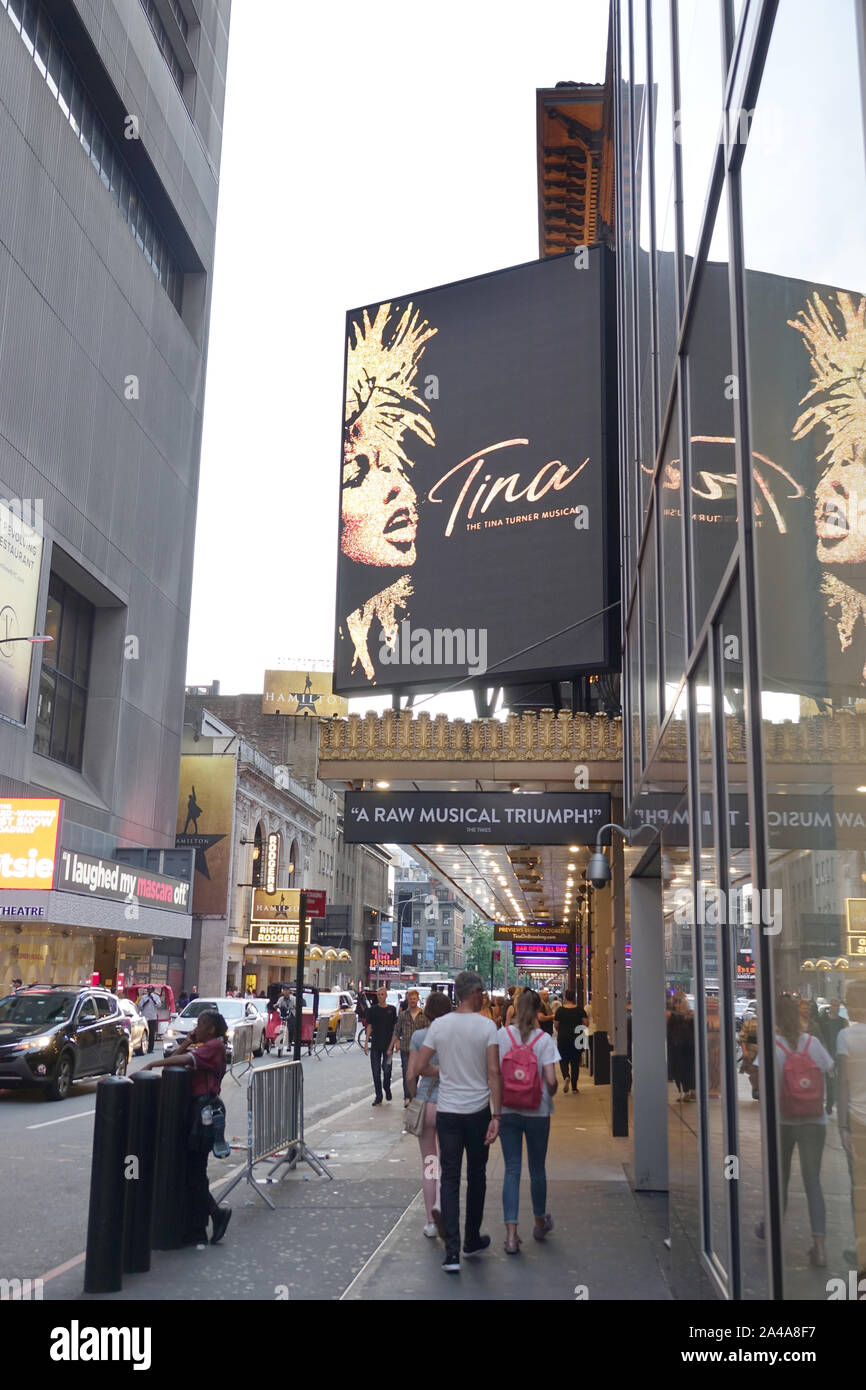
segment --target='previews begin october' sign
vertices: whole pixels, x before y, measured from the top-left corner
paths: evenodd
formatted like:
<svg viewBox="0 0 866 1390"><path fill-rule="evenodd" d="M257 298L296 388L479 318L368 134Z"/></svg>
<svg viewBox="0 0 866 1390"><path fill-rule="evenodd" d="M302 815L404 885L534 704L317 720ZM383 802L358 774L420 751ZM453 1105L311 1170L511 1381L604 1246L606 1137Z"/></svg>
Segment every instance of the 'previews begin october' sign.
<svg viewBox="0 0 866 1390"><path fill-rule="evenodd" d="M52 890L60 810L60 799L13 799L0 802L0 889Z"/></svg>

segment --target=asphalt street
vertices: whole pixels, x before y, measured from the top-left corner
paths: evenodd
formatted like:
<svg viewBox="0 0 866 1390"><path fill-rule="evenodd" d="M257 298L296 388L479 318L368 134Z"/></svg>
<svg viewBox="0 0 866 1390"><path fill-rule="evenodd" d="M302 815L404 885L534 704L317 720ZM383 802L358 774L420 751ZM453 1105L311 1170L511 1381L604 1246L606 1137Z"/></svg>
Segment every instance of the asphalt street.
<svg viewBox="0 0 866 1390"><path fill-rule="evenodd" d="M76 1085L68 1101L48 1104L39 1092L0 1091L0 1170L3 1174L4 1218L0 1232L0 1278L40 1278L80 1256L85 1249L95 1102L97 1080ZM350 1049L335 1049L323 1057L303 1057L305 1110L307 1128L372 1092L369 1064L361 1048L353 1045ZM221 1090L227 1109L227 1138L246 1135L246 1089L227 1076ZM147 1058L133 1058L130 1074L142 1066ZM400 1090L398 1063L394 1076L396 1097ZM267 1065L271 1059L266 1056L254 1062L255 1066ZM227 1159L225 1173L241 1160Z"/></svg>

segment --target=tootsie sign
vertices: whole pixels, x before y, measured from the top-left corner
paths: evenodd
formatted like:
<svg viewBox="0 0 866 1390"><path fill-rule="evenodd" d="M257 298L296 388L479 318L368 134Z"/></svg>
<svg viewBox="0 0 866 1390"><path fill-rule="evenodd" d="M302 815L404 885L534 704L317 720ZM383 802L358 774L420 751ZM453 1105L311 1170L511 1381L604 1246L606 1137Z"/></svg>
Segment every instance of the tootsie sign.
<svg viewBox="0 0 866 1390"><path fill-rule="evenodd" d="M550 793L520 796L505 792L373 792L346 792L345 800L344 838L346 843L457 844L485 842L495 844L594 844L598 828L610 821L610 796L606 793Z"/></svg>

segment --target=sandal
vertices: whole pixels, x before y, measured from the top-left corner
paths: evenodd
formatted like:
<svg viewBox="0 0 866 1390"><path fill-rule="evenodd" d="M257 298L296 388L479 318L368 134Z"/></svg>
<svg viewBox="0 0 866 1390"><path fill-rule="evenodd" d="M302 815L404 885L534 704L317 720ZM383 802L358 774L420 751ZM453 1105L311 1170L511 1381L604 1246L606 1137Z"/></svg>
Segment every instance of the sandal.
<svg viewBox="0 0 866 1390"><path fill-rule="evenodd" d="M538 1241L543 1241L548 1233L553 1230L553 1219L548 1213L540 1221L536 1218L536 1224L533 1233L533 1237Z"/></svg>
<svg viewBox="0 0 866 1390"><path fill-rule="evenodd" d="M518 1236L506 1238L504 1245L505 1252L512 1255L520 1253L521 1240Z"/></svg>

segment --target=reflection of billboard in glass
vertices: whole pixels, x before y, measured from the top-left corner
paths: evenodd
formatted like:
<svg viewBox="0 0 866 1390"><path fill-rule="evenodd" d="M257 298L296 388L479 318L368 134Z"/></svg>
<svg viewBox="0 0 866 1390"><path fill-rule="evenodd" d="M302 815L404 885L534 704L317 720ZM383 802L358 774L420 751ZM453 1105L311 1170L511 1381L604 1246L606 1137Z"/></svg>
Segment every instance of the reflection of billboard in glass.
<svg viewBox="0 0 866 1390"><path fill-rule="evenodd" d="M43 542L41 536L18 515L0 501L0 713L22 724L26 722L33 647L30 642L14 639L32 636L36 633L37 604Z"/></svg>
<svg viewBox="0 0 866 1390"><path fill-rule="evenodd" d="M344 695L372 687L425 689L457 680L603 669L611 663L614 623L604 611L612 597L608 528L616 469L605 461L614 458L604 372L607 252L594 247L581 258L570 254L352 311L348 313L334 687Z"/></svg>
<svg viewBox="0 0 866 1390"><path fill-rule="evenodd" d="M845 290L784 277L746 271L750 345L750 399L755 534L762 601L762 682L764 689L825 699L866 694L866 300ZM701 291L708 301L692 332L690 378L692 413L690 512L703 569L720 574L735 544L738 508L735 449L731 431L731 393L739 390L730 363L730 340L717 327L727 313L727 264L708 264ZM674 459L663 469L661 495L665 514L679 515L680 460Z"/></svg>

